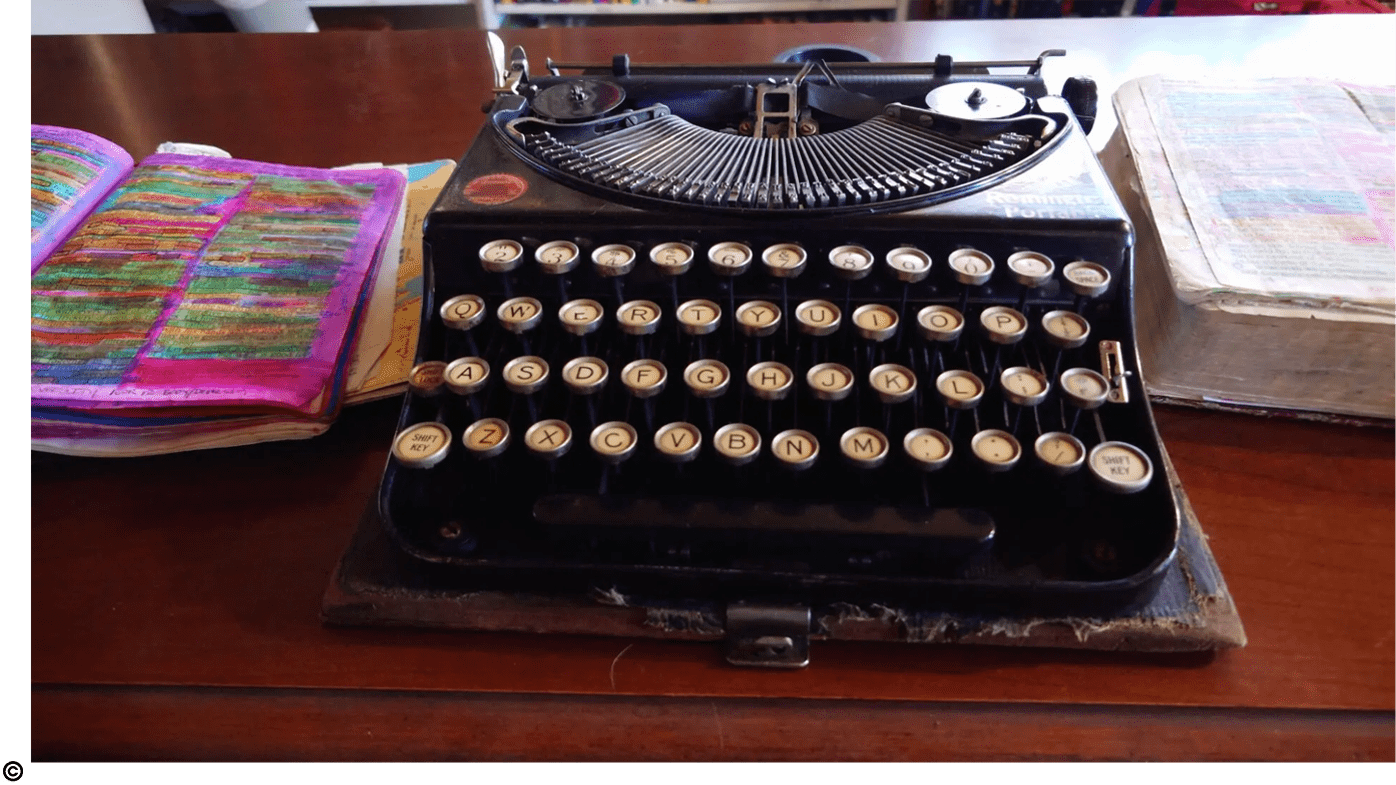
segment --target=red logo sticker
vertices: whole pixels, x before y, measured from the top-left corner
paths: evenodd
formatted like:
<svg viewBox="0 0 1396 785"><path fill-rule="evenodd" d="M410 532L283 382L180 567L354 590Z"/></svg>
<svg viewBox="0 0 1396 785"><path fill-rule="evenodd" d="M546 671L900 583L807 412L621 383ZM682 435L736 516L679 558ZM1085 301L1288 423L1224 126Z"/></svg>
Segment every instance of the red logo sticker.
<svg viewBox="0 0 1396 785"><path fill-rule="evenodd" d="M507 174L490 174L475 178L464 186L463 195L470 202L481 205L497 205L510 202L522 196L528 189L528 183L518 176Z"/></svg>

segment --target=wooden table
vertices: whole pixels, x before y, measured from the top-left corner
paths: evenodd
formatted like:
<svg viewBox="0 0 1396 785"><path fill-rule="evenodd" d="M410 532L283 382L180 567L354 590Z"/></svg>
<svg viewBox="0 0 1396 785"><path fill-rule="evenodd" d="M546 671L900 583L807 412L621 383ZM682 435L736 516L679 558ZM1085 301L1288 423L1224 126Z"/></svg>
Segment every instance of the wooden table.
<svg viewBox="0 0 1396 785"><path fill-rule="evenodd" d="M1242 614L1250 645L1220 654L1162 655L817 641L811 669L776 673L730 668L715 645L652 640L326 628L319 623L320 596L386 461L397 405L385 401L351 410L319 440L122 461L33 455L32 752L34 759L1334 759L1393 759L1393 434L1387 431L1172 409L1157 412L1160 428ZM427 160L460 155L481 123L488 76L481 33L437 31L296 36L196 35L33 39L33 121L89 129L115 140L140 159L167 138L216 144L244 157L306 165ZM760 61L796 44L840 41L899 59L935 55L1021 58L1046 48L1106 39L1140 53L1182 28L1148 27L1154 20L1083 20L1120 25L1110 31L1005 24L1000 37L979 23L509 31L505 41L525 45L533 59L602 59L623 51L645 60L719 59ZM1302 29L1227 20L1215 28L1252 42L1296 36Z"/></svg>

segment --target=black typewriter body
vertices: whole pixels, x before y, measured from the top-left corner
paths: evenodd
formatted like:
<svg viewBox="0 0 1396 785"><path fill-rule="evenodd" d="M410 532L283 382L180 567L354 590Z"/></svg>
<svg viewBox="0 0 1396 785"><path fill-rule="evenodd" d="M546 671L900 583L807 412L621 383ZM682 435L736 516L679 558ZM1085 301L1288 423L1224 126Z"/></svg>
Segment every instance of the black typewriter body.
<svg viewBox="0 0 1396 785"><path fill-rule="evenodd" d="M1006 615L1117 613L1147 602L1175 555L1180 510L1137 370L1132 313L1132 229L1066 100L1048 94L1036 68L1008 77L950 63L640 69L618 58L615 67L574 76L514 77L426 220L427 283L417 363L379 495L379 516L404 552L481 588L577 593L598 591L692 603L859 604ZM1006 106L972 117L975 89ZM942 114L945 95L972 107Z"/></svg>

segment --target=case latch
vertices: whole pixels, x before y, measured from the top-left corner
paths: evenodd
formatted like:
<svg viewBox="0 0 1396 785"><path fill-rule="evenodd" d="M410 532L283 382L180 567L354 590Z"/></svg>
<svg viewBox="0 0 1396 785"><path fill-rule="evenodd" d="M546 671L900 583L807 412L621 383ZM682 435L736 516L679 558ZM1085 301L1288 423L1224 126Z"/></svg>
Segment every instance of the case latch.
<svg viewBox="0 0 1396 785"><path fill-rule="evenodd" d="M726 658L729 663L740 666L790 669L803 668L809 664L810 609L806 606L794 605L773 605L749 603L728 604L726 615L727 651Z"/></svg>

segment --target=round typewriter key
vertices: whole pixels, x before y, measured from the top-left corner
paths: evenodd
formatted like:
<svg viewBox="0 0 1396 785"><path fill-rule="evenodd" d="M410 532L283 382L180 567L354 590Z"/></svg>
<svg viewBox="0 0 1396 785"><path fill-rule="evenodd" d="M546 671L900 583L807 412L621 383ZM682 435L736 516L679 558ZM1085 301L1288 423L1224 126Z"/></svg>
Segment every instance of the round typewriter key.
<svg viewBox="0 0 1396 785"><path fill-rule="evenodd" d="M861 306L854 310L852 317L853 322L860 336L871 341L880 342L887 340L896 334L899 322L898 314L895 310L888 306L878 303L874 303Z"/></svg>
<svg viewBox="0 0 1396 785"><path fill-rule="evenodd" d="M644 300L635 300L622 304L615 315L622 333L635 336L655 334L659 326L661 315L661 309L655 302Z"/></svg>
<svg viewBox="0 0 1396 785"><path fill-rule="evenodd" d="M485 303L482 297L472 294L464 294L449 299L440 307L440 315L445 326L452 329L461 330L470 330L482 322L485 316Z"/></svg>
<svg viewBox="0 0 1396 785"><path fill-rule="evenodd" d="M572 441L572 430L566 422L558 419L547 419L535 423L527 429L524 435L524 442L528 449L539 457L549 460L558 459L569 451Z"/></svg>
<svg viewBox="0 0 1396 785"><path fill-rule="evenodd" d="M907 367L895 364L884 364L873 369L869 376L869 381L882 403L889 404L901 403L911 399L916 391L917 382L914 372Z"/></svg>
<svg viewBox="0 0 1396 785"><path fill-rule="evenodd" d="M592 430L589 440L591 448L603 462L614 464L621 463L633 454L638 443L638 434L632 426L623 422L614 421L600 424Z"/></svg>
<svg viewBox="0 0 1396 785"><path fill-rule="evenodd" d="M1106 402L1110 387L1108 381L1098 372L1084 368L1072 368L1062 373L1060 380L1061 388L1068 402L1081 409L1090 410L1098 408Z"/></svg>
<svg viewBox="0 0 1396 785"><path fill-rule="evenodd" d="M781 400L786 398L792 386L794 378L793 372L785 365L780 362L759 362L749 368L746 375L747 385L758 398L769 401Z"/></svg>
<svg viewBox="0 0 1396 785"><path fill-rule="evenodd" d="M498 418L484 418L473 423L464 430L462 437L463 445L471 455L481 459L494 457L504 452L510 441L510 430L507 422Z"/></svg>
<svg viewBox="0 0 1396 785"><path fill-rule="evenodd" d="M1101 265L1085 261L1076 261L1064 265L1063 274L1069 288L1076 294L1083 297L1096 297L1104 293L1109 287L1111 277L1109 271Z"/></svg>
<svg viewBox="0 0 1396 785"><path fill-rule="evenodd" d="M673 463L687 463L697 457L702 443L702 435L698 428L686 422L672 422L660 427L655 433L654 444L661 457Z"/></svg>
<svg viewBox="0 0 1396 785"><path fill-rule="evenodd" d="M736 242L721 242L709 248L708 257L711 268L717 274L727 276L737 276L746 271L752 262L753 254L750 248L744 244Z"/></svg>
<svg viewBox="0 0 1396 785"><path fill-rule="evenodd" d="M773 438L771 447L772 453L781 463L786 468L794 470L804 470L813 466L817 459L819 451L819 443L814 435L804 430L793 429L780 432Z"/></svg>
<svg viewBox="0 0 1396 785"><path fill-rule="evenodd" d="M440 394L444 388L444 379L447 363L440 361L426 361L415 366L410 370L408 382L410 390L414 394L425 397L433 397Z"/></svg>
<svg viewBox="0 0 1396 785"><path fill-rule="evenodd" d="M1123 494L1134 493L1144 490L1151 481L1153 472L1151 460L1143 451L1133 445L1119 441L1108 441L1097 445L1089 451L1087 461L1092 473L1107 490Z"/></svg>
<svg viewBox="0 0 1396 785"><path fill-rule="evenodd" d="M725 364L716 360L704 359L688 364L683 375L684 381L694 396L700 398L712 398L720 396L728 389L730 382L730 371Z"/></svg>
<svg viewBox="0 0 1396 785"><path fill-rule="evenodd" d="M715 449L724 460L734 466L739 466L752 462L760 455L762 440L760 434L751 426L739 422L722 426L715 432L713 443Z"/></svg>
<svg viewBox="0 0 1396 785"><path fill-rule="evenodd" d="M531 297L516 297L503 302L497 310L497 316L501 324L509 331L516 334L522 334L534 328L542 321L543 307L540 301Z"/></svg>
<svg viewBox="0 0 1396 785"><path fill-rule="evenodd" d="M784 278L793 278L798 276L806 266L807 255L804 249L796 243L782 243L768 247L762 254L762 260L768 271L773 277Z"/></svg>
<svg viewBox="0 0 1396 785"><path fill-rule="evenodd" d="M929 275L932 265L930 256L919 249L909 246L891 249L885 257L887 265L896 279L905 283L915 283L925 279Z"/></svg>
<svg viewBox="0 0 1396 785"><path fill-rule="evenodd" d="M752 337L766 337L772 335L777 329L781 320L781 312L779 306L769 302L760 300L755 300L744 303L736 308L736 318L743 333Z"/></svg>
<svg viewBox="0 0 1396 785"><path fill-rule="evenodd" d="M1063 310L1055 310L1043 315L1042 324L1048 342L1055 347L1062 349L1076 348L1083 345L1089 337L1090 325L1086 319L1075 312Z"/></svg>
<svg viewBox="0 0 1396 785"><path fill-rule="evenodd" d="M1034 369L1020 366L1008 368L1001 373L1000 382L1005 397L1009 402L1022 406L1036 406L1044 400L1051 385L1043 374Z"/></svg>
<svg viewBox="0 0 1396 785"><path fill-rule="evenodd" d="M636 251L628 245L618 244L610 244L598 247L593 251L591 256L597 273L604 277L614 277L626 275L633 269L636 259Z"/></svg>
<svg viewBox="0 0 1396 785"><path fill-rule="evenodd" d="M393 443L392 455L401 465L412 468L429 468L440 463L448 453L452 438L449 429L444 425L434 422L425 422L410 426L398 434Z"/></svg>
<svg viewBox="0 0 1396 785"><path fill-rule="evenodd" d="M558 315L561 326L568 333L579 336L587 335L599 329L604 312L603 306L599 302L589 299L580 299L567 302L560 309Z"/></svg>
<svg viewBox="0 0 1396 785"><path fill-rule="evenodd" d="M659 394L663 389L667 380L667 369L664 364L652 359L640 359L627 364L622 371L622 382L634 397L641 398L648 398Z"/></svg>
<svg viewBox="0 0 1396 785"><path fill-rule="evenodd" d="M573 358L564 364L561 375L564 383L570 391L578 395L590 395L602 389L608 380L609 370L604 360L596 357L585 356Z"/></svg>
<svg viewBox="0 0 1396 785"><path fill-rule="evenodd" d="M845 431L839 442L840 450L845 459L853 466L860 469L875 469L884 462L889 452L889 443L887 437L877 430L869 427L858 426Z"/></svg>
<svg viewBox="0 0 1396 785"><path fill-rule="evenodd" d="M929 428L917 428L907 433L903 440L904 451L915 467L923 471L929 472L941 469L949 462L953 453L953 445L948 436L937 430Z"/></svg>
<svg viewBox="0 0 1396 785"><path fill-rule="evenodd" d="M545 274L559 275L569 272L577 266L581 258L580 250L574 243L567 241L553 241L541 244L535 252L534 257L540 268Z"/></svg>
<svg viewBox="0 0 1396 785"><path fill-rule="evenodd" d="M721 307L715 302L704 299L688 300L679 306L677 312L677 318L683 333L694 336L707 335L717 330L721 317Z"/></svg>
<svg viewBox="0 0 1396 785"><path fill-rule="evenodd" d="M959 337L964 327L964 316L957 310L949 306L941 305L931 305L923 308L917 313L918 330L924 338L931 341L946 342L953 341Z"/></svg>
<svg viewBox="0 0 1396 785"><path fill-rule="evenodd" d="M984 394L984 384L976 375L968 370L947 370L936 378L936 387L947 406L957 409L969 409L977 406Z"/></svg>
<svg viewBox="0 0 1396 785"><path fill-rule="evenodd" d="M838 401L847 398L853 389L854 375L850 369L837 363L822 363L809 369L806 375L806 380L811 392L816 399L824 401Z"/></svg>
<svg viewBox="0 0 1396 785"><path fill-rule="evenodd" d="M1035 453L1044 466L1057 475L1062 476L1075 472L1084 464L1087 452L1080 440L1064 432L1047 432L1038 437L1034 443Z"/></svg>
<svg viewBox="0 0 1396 785"><path fill-rule="evenodd" d="M989 471L994 472L1006 471L1014 466L1022 455L1021 446L1016 438L1006 431L994 429L977 432L971 440L971 450Z"/></svg>
<svg viewBox="0 0 1396 785"><path fill-rule="evenodd" d="M680 275L688 271L692 265L694 257L694 250L686 244L677 242L665 242L651 248L649 256L662 274L670 276Z"/></svg>
<svg viewBox="0 0 1396 785"><path fill-rule="evenodd" d="M826 336L836 332L841 322L841 311L835 304L825 300L807 300L799 304L795 310L795 316L800 332L807 335L816 336Z"/></svg>
<svg viewBox="0 0 1396 785"><path fill-rule="evenodd" d="M549 373L549 366L543 358L535 356L523 356L512 359L503 366L502 376L506 386L512 393L527 395L536 392L545 386Z"/></svg>
<svg viewBox="0 0 1396 785"><path fill-rule="evenodd" d="M1055 270L1055 265L1049 257L1039 253L1028 251L1011 254L1005 262L1016 282L1028 288L1038 288L1050 281Z"/></svg>
<svg viewBox="0 0 1396 785"><path fill-rule="evenodd" d="M994 261L989 255L974 249L964 248L952 252L947 259L947 264L952 270L957 281L964 285L977 286L988 282L994 270Z"/></svg>
<svg viewBox="0 0 1396 785"><path fill-rule="evenodd" d="M446 366L444 374L445 384L450 391L458 395L467 395L474 394L484 388L490 374L489 364L483 359L478 357L462 357L453 361Z"/></svg>
<svg viewBox="0 0 1396 785"><path fill-rule="evenodd" d="M1026 333L1028 322L1025 316L1015 309L1005 306L992 306L983 310L980 315L980 322L989 340L997 344L1010 345L1020 341Z"/></svg>
<svg viewBox="0 0 1396 785"><path fill-rule="evenodd" d="M480 249L478 254L483 268L487 271L493 273L500 273L512 271L519 266L523 255L523 248L521 244L512 240L494 240L483 245Z"/></svg>
<svg viewBox="0 0 1396 785"><path fill-rule="evenodd" d="M829 253L829 260L834 269L836 275L847 280L858 280L867 276L872 269L874 262L874 255L865 248L855 245L843 245L832 249Z"/></svg>

